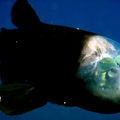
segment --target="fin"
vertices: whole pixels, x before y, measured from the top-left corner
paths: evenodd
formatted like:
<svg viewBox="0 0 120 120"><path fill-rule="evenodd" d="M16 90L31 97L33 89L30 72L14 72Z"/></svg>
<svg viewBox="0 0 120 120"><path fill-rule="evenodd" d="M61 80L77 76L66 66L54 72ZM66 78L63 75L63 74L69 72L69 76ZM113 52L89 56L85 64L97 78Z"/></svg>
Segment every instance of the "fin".
<svg viewBox="0 0 120 120"><path fill-rule="evenodd" d="M31 89L32 91L32 86L27 84L20 84L16 83L18 84L11 84L1 85L0 88L0 109L7 114L13 114L15 109L16 109L17 105L16 103L18 103L22 106L21 102L24 103L21 101L25 100L26 97L29 93L30 95Z"/></svg>
<svg viewBox="0 0 120 120"><path fill-rule="evenodd" d="M31 88L32 86L28 84L22 83L16 83L12 84L4 84L0 86L0 96L2 92L3 93L10 94L8 93L10 92L16 91L20 90L18 91L23 90L27 90ZM4 95L5 94L3 94L3 95Z"/></svg>
<svg viewBox="0 0 120 120"><path fill-rule="evenodd" d="M40 24L44 24L40 22L38 17L31 6L30 5L27 1L28 0L16 0L16 1L12 9L11 15L12 19L12 23L19 28L24 28L22 29L26 28L28 29L32 27L36 27Z"/></svg>
<svg viewBox="0 0 120 120"><path fill-rule="evenodd" d="M39 98L38 96L39 92L36 92L36 90L33 86L29 84L15 83L13 84L5 84L0 86L0 110L9 115L15 115L24 113L29 111L38 107L40 107L46 104L46 99L39 95Z"/></svg>

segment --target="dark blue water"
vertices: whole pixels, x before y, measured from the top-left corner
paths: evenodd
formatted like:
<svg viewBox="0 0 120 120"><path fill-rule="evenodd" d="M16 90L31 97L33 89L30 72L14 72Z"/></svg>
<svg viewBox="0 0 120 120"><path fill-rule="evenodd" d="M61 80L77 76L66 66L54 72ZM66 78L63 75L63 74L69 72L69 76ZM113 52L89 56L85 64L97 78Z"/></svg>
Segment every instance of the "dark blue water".
<svg viewBox="0 0 120 120"><path fill-rule="evenodd" d="M38 15L41 21L52 24L63 25L78 28L89 31L97 33L103 35L119 42L120 42L120 29L119 31L120 25L120 9L119 4L120 6L120 1L118 0L74 0L76 1L70 0L29 0L29 2L32 6ZM0 112L0 120L120 120L120 113L116 114L107 115L91 112L75 107L72 108L68 107L59 106L54 104L48 103L48 104L42 107L43 108L36 109L28 113L12 117L10 116L5 115L4 113ZM3 27L10 29L16 27L11 23L10 12L11 8L15 0L1 0L0 3L0 28ZM104 110L104 105L103 108Z"/></svg>

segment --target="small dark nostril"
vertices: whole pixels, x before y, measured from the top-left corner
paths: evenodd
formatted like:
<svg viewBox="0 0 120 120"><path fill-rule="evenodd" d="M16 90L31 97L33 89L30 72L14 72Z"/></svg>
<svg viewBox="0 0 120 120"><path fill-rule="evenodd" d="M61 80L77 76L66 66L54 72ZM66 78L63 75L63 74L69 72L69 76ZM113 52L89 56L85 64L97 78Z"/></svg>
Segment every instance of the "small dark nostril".
<svg viewBox="0 0 120 120"><path fill-rule="evenodd" d="M118 63L117 64L119 68L120 66L120 64Z"/></svg>
<svg viewBox="0 0 120 120"><path fill-rule="evenodd" d="M112 67L111 72L116 72L116 70L117 69L113 68Z"/></svg>

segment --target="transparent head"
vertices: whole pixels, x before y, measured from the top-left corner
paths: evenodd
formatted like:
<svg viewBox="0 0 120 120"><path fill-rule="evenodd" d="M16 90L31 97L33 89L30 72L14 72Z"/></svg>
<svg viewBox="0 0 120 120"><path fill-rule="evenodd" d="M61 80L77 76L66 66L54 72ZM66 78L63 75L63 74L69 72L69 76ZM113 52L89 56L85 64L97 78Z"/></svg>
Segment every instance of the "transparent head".
<svg viewBox="0 0 120 120"><path fill-rule="evenodd" d="M78 78L82 78L84 81L86 85L86 89L88 89L93 95L98 97L102 99L111 101L114 103L120 104L120 44L117 42L105 37L95 35L87 39L79 58L78 63L79 61L79 68L77 74L76 74Z"/></svg>

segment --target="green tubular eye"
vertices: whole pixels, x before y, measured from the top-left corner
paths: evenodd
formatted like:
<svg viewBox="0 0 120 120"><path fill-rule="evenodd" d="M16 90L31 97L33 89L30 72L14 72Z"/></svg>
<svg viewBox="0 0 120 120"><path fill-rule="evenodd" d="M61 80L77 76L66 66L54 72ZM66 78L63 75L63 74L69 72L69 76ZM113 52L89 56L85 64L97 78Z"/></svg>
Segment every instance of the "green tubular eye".
<svg viewBox="0 0 120 120"><path fill-rule="evenodd" d="M119 55L115 58L115 62L118 64L120 64L120 55Z"/></svg>
<svg viewBox="0 0 120 120"><path fill-rule="evenodd" d="M116 59L110 58L105 58L99 62L98 65L98 71L103 72L110 70L112 67L116 67L117 65L116 61L114 60Z"/></svg>

